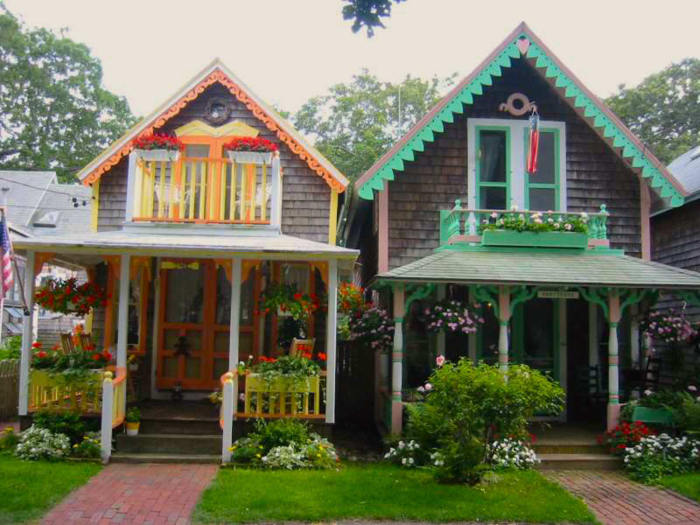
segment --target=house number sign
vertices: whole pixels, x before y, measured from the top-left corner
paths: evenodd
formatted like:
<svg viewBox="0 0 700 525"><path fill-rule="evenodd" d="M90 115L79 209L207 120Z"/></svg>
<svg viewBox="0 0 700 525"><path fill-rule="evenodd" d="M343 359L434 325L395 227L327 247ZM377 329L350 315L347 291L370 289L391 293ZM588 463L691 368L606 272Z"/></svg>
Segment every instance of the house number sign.
<svg viewBox="0 0 700 525"><path fill-rule="evenodd" d="M537 297L544 299L579 299L579 292L573 291L538 291Z"/></svg>

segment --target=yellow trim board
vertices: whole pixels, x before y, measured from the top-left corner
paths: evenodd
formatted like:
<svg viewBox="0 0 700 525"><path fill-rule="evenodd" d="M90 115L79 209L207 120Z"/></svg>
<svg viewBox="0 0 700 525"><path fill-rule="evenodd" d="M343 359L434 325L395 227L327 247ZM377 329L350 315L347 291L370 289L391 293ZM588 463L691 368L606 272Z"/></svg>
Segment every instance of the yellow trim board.
<svg viewBox="0 0 700 525"><path fill-rule="evenodd" d="M178 137L183 136L208 136L213 137L236 136L246 136L255 137L259 134L258 130L240 121L231 122L219 127L213 127L200 120L195 120L176 129L175 133Z"/></svg>
<svg viewBox="0 0 700 525"><path fill-rule="evenodd" d="M338 191L334 188L331 189L331 194L329 218L329 222L328 243L332 245L336 244L337 221L338 215Z"/></svg>
<svg viewBox="0 0 700 525"><path fill-rule="evenodd" d="M100 178L92 184L92 193L91 224L91 228L93 232L98 232L99 207L99 200L100 182Z"/></svg>

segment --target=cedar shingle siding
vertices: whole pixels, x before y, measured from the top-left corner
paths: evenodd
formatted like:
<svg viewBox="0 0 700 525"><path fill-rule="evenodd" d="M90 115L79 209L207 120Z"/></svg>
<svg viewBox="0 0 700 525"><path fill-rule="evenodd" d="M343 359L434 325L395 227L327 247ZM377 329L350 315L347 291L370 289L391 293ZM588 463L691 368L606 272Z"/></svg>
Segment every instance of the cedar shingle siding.
<svg viewBox="0 0 700 525"><path fill-rule="evenodd" d="M283 198L282 225L283 233L320 242L327 242L330 210L330 189L324 180L310 169L307 164L296 155L283 143L259 120L225 88L218 83L211 86L203 93L157 131L161 133L172 133L176 128L198 119L206 122L204 116L207 103L212 97L218 97L228 101L232 110L229 121L241 121L259 130L261 136L276 143L280 149L281 164L283 172ZM125 157L116 167L102 176L100 186L99 219L99 231L119 229L125 218L128 162Z"/></svg>
<svg viewBox="0 0 700 525"><path fill-rule="evenodd" d="M474 104L465 108L465 113L455 117L455 122L445 126L445 132L436 135L435 143L426 143L425 151L417 154L414 162L405 162L405 171L396 174L396 179L389 183L389 267L395 268L431 254L439 242L439 210L451 208L457 198L467 204L467 118L487 118L510 119L516 118L497 109L514 92L522 93L537 104L541 119L551 121L562 121L566 123L567 174L567 209L572 212L596 212L602 204L606 204L609 212L608 233L612 248L623 248L628 255L641 256L641 231L639 182L637 176L629 170L610 149L549 85L528 65L520 60L514 62L513 67L503 71L503 76L494 80L494 86L485 88L484 95L474 97Z"/></svg>

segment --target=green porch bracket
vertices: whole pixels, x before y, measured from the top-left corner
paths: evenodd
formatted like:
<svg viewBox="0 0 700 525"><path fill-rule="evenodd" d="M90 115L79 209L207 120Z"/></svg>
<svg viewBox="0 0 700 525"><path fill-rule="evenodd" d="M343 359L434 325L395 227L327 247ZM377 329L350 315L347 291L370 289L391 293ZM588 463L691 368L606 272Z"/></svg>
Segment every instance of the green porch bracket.
<svg viewBox="0 0 700 525"><path fill-rule="evenodd" d="M511 291L512 296L510 305L512 310L519 304L523 303L532 299L535 297L538 291L538 287L535 286L529 287L523 285L518 287L513 291Z"/></svg>
<svg viewBox="0 0 700 525"><path fill-rule="evenodd" d="M695 306L700 306L700 290L677 290L672 293L689 304Z"/></svg>
<svg viewBox="0 0 700 525"><path fill-rule="evenodd" d="M493 308L497 318L500 318L498 292L498 288L494 286L474 285L470 287L472 300L476 300L483 303L490 303Z"/></svg>
<svg viewBox="0 0 700 525"><path fill-rule="evenodd" d="M414 301L425 299L431 296L436 289L436 285L433 283L427 283L424 285L406 285L406 291L407 297L405 301L405 311L407 316L411 305Z"/></svg>
<svg viewBox="0 0 700 525"><path fill-rule="evenodd" d="M609 305L608 301L611 295L617 294L620 300L620 317L628 307L641 302L647 298L652 298L654 303L658 299L659 291L655 289L636 289L614 288L589 288L579 287L578 290L584 299L601 307L604 313L605 319L609 321L610 318Z"/></svg>
<svg viewBox="0 0 700 525"><path fill-rule="evenodd" d="M609 318L609 310L607 300L607 296L601 295L598 288L588 288L579 287L578 290L581 294L584 299L590 303L596 304L602 308L604 313L605 319L608 320Z"/></svg>

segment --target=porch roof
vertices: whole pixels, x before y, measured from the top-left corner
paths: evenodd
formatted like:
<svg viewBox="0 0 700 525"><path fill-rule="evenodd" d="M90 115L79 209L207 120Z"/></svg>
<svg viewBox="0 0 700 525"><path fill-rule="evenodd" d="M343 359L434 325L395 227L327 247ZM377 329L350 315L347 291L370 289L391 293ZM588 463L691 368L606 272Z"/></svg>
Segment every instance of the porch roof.
<svg viewBox="0 0 700 525"><path fill-rule="evenodd" d="M700 289L700 273L693 272L620 254L600 253L590 250L576 252L568 250L557 252L550 251L539 253L531 251L505 250L482 251L442 251L377 276L379 281L484 284L512 284L554 286L588 286L671 289Z"/></svg>
<svg viewBox="0 0 700 525"><path fill-rule="evenodd" d="M116 231L79 235L58 236L47 238L35 238L19 239L13 244L16 251L24 250L65 254L120 254L124 253L163 256L200 257L220 257L228 255L243 255L247 257L316 259L323 258L355 260L359 251L285 235L255 235L244 232L238 234L228 231L217 234L209 234L198 232L178 233L163 231L151 232L120 230Z"/></svg>

